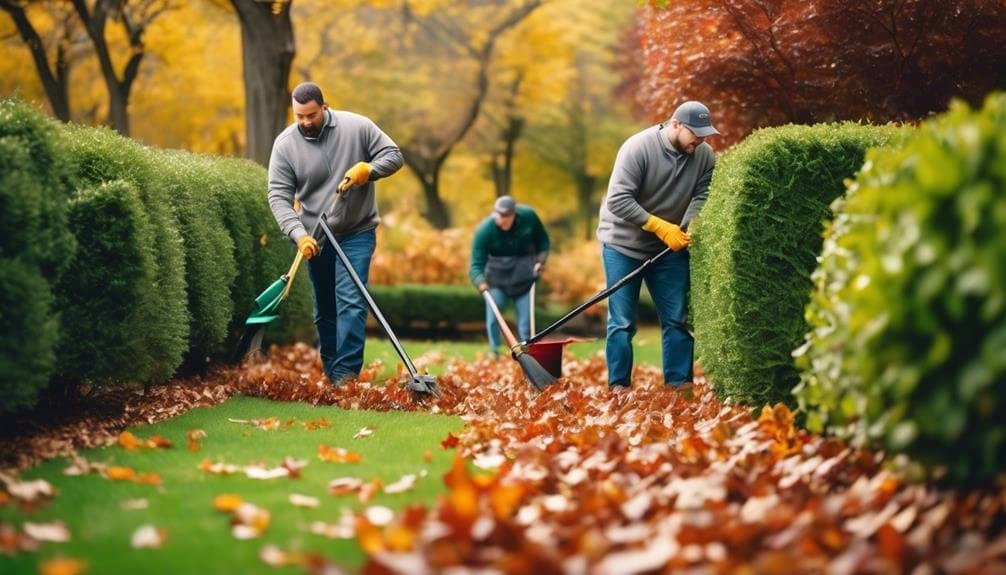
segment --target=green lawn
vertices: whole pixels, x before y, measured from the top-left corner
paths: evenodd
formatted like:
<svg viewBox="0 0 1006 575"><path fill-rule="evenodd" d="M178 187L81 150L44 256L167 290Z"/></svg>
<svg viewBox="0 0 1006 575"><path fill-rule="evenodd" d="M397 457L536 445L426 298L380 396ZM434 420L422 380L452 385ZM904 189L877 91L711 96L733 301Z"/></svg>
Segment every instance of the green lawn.
<svg viewBox="0 0 1006 575"><path fill-rule="evenodd" d="M452 341L421 341L411 340L403 342L403 346L414 361L424 353L435 350L442 353L446 361L442 365L430 364L429 373L436 375L442 374L451 358L461 358L469 362L475 359L481 354L485 355L489 349L484 337L481 341L464 342ZM642 326L634 339L635 364L649 364L661 367L660 331L657 326ZM395 367L400 361L390 342L385 338L368 338L365 350L365 366L378 358L385 364L385 369L378 379L390 377L395 373ZM605 343L603 338L569 345L565 348L576 358L587 358L598 352L603 353Z"/></svg>
<svg viewBox="0 0 1006 575"><path fill-rule="evenodd" d="M275 570L258 560L259 549L270 542L283 549L316 550L348 567L359 567L364 557L353 540L333 540L308 532L312 521L338 522L342 508L365 508L355 496L330 496L327 483L338 477L379 478L387 485L407 474L427 470L427 476L418 478L414 490L399 494L380 494L369 503L398 509L411 502L432 503L444 489L442 477L451 465L454 452L441 449L440 442L452 431L456 433L464 426L459 418L416 413L355 411L238 397L216 407L196 409L172 420L130 430L142 439L159 433L175 443L172 449L129 452L117 446L81 452L87 460L131 467L140 473L157 472L164 482L160 487L108 480L98 475L63 476L67 460L53 460L22 474L22 479L44 478L54 485L60 494L48 505L29 514L8 506L0 507L0 520L17 524L63 519L73 536L68 543L43 543L39 551L11 557L0 555L0 573L35 573L41 560L58 555L83 558L89 563L88 573L300 573L294 568ZM232 537L228 514L213 510L214 497L229 492L271 512L271 525L261 538L240 541ZM197 467L204 458L244 466L261 460L275 468L288 456L309 461L300 478L258 480L239 475L225 476L208 474ZM170 533L162 549L133 549L130 544L132 533L147 522ZM363 455L359 464L323 462L318 457L319 444L346 448ZM249 425L232 423L228 419L264 419L297 420L289 428L267 431ZM315 510L294 506L287 500L292 492L317 497L322 503ZM186 434L193 429L205 429L201 453L187 450ZM332 425L328 428L308 431L303 423L325 417ZM123 501L146 499L147 509L122 510ZM364 425L375 429L370 438L352 439ZM426 450L434 455L431 463L424 460Z"/></svg>
<svg viewBox="0 0 1006 575"><path fill-rule="evenodd" d="M63 474L67 459L52 460L22 474L21 480L45 478L58 490L58 496L49 504L29 513L9 505L0 507L0 520L22 528L25 522L65 521L73 537L69 543L43 542L39 552L0 557L0 573L37 573L40 561L60 555L86 559L89 573L300 573L296 568L273 569L260 561L257 553L268 543L286 550L318 551L349 568L359 568L364 556L353 540L330 539L309 532L311 522L338 523L342 508L359 509L365 506L354 496L338 497L328 494L328 482L338 477L355 477L368 481L378 477L387 485L410 473L429 472L418 479L415 489L401 494L380 494L368 504L399 509L412 502L432 503L444 490L442 477L452 462L453 453L439 447L448 432L457 432L464 426L460 418L416 413L355 411L238 397L214 408L199 408L160 424L130 429L143 440L158 433L175 443L172 449L129 452L116 445L80 453L89 461L133 468L139 473L159 473L163 482L160 487L105 479L99 475L69 476ZM229 515L215 510L211 502L220 494L234 494L272 513L268 530L258 539L238 540L231 534ZM287 456L308 461L299 479L255 480L241 475L225 476L208 474L197 467L205 459L243 466L262 461L266 467L277 467ZM441 352L446 361L429 365L430 373L441 374L452 357L470 361L486 353L486 342L405 341L404 345L414 360L429 351ZM659 328L645 327L635 337L636 362L660 365ZM131 534L147 522L168 532L168 538L160 550L131 548ZM399 359L385 338L369 338L365 362L381 359L387 367L383 377L390 377ZM320 444L350 449L363 455L359 464L322 462L317 456ZM295 422L289 427L268 431L227 420L271 419ZM573 357L584 358L603 351L603 339L567 346ZM322 504L313 510L292 505L287 499L293 493L317 497ZM199 428L207 433L199 453L187 450L186 433ZM308 431L302 424L326 418L332 427ZM124 501L146 499L146 509L123 510ZM369 438L353 439L353 435L367 425L376 431ZM431 463L424 460L426 450L434 454Z"/></svg>

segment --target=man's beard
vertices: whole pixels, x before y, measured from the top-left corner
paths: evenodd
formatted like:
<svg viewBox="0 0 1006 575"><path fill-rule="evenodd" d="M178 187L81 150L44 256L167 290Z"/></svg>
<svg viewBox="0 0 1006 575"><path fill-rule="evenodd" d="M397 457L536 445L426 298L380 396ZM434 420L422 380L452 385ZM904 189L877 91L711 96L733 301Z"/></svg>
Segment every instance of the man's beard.
<svg viewBox="0 0 1006 575"><path fill-rule="evenodd" d="M322 127L312 124L307 126L299 125L302 135L308 138L317 138L319 135Z"/></svg>
<svg viewBox="0 0 1006 575"><path fill-rule="evenodd" d="M687 154L692 154L697 147L698 143L694 143L688 146L684 146L681 142L680 137L676 135L671 141L673 147L679 152Z"/></svg>

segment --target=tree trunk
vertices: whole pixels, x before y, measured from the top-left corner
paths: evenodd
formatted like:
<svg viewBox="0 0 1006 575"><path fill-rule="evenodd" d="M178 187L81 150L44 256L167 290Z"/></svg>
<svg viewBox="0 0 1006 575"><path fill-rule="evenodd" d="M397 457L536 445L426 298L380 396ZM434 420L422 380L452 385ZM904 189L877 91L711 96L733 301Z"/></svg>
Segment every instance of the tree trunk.
<svg viewBox="0 0 1006 575"><path fill-rule="evenodd" d="M439 195L439 171L454 148L469 132L479 115L489 89L489 70L495 45L503 33L517 25L541 5L541 0L533 0L517 8L486 34L480 45L476 46L468 38L461 42L460 49L466 52L479 65L475 80L475 92L461 115L457 128L432 143L408 142L400 146L407 164L421 182L426 205L424 216L434 228L443 229L450 227L451 219L448 207Z"/></svg>
<svg viewBox="0 0 1006 575"><path fill-rule="evenodd" d="M594 199L594 192L596 185L596 178L585 171L577 174L575 178L577 186L578 205L584 225L584 239L590 241L594 236L594 219L598 214L599 206Z"/></svg>
<svg viewBox="0 0 1006 575"><path fill-rule="evenodd" d="M243 75L245 87L246 121L246 156L263 165L268 165L274 138L287 126L287 112L290 102L288 81L295 52L294 35L290 12L290 2L265 3L254 0L230 0L240 19L242 35Z"/></svg>
<svg viewBox="0 0 1006 575"><path fill-rule="evenodd" d="M147 27L167 8L152 10L135 21L126 11L126 2L119 0L95 0L93 8L89 8L85 0L73 0L73 6L84 25L88 35L94 46L109 97L109 121L115 130L125 136L129 136L130 132L128 106L131 88L138 75L140 65L145 55L143 36ZM114 67L106 35L106 31L109 18L118 19L124 27L129 44L129 55L120 79Z"/></svg>
<svg viewBox="0 0 1006 575"><path fill-rule="evenodd" d="M420 182L425 202L425 211L421 214L433 227L439 230L443 230L451 227L451 216L449 207L439 195L439 164L437 168L421 171L413 167L413 172Z"/></svg>
<svg viewBox="0 0 1006 575"><path fill-rule="evenodd" d="M54 114L60 120L67 123L70 119L70 110L67 86L68 63L62 46L57 48L55 71L50 67L44 43L27 16L21 3L5 0L0 0L0 8L10 14L18 30L19 34L31 53L38 74Z"/></svg>

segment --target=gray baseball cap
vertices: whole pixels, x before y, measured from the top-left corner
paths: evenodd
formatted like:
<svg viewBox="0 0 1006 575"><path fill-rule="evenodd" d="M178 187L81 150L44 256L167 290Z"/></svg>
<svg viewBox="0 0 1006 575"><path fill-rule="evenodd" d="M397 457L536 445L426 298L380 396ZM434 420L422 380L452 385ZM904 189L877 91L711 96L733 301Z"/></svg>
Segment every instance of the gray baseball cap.
<svg viewBox="0 0 1006 575"><path fill-rule="evenodd" d="M698 137L705 137L719 134L718 130L713 126L709 109L703 104L697 101L687 101L679 106L673 113L672 118L679 121L687 127Z"/></svg>
<svg viewBox="0 0 1006 575"><path fill-rule="evenodd" d="M516 204L515 200L509 195L505 195L500 197L495 201L493 211L501 215L506 216L515 213Z"/></svg>

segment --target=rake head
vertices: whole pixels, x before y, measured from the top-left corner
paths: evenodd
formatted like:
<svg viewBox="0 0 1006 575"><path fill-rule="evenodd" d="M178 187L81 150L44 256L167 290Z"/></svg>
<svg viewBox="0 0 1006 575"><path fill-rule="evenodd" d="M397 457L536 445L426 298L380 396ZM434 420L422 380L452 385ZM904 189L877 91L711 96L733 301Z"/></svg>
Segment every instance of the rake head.
<svg viewBox="0 0 1006 575"><path fill-rule="evenodd" d="M543 391L545 387L556 382L556 378L547 370L533 357L527 353L514 351L514 358L520 365L524 373L526 378L537 391Z"/></svg>
<svg viewBox="0 0 1006 575"><path fill-rule="evenodd" d="M431 394L437 397L440 397L440 393L437 387L437 382L436 377L424 374L418 374L411 377L405 385L410 391L427 394Z"/></svg>

